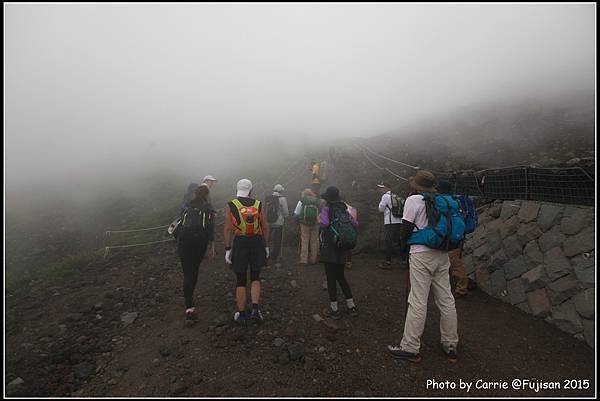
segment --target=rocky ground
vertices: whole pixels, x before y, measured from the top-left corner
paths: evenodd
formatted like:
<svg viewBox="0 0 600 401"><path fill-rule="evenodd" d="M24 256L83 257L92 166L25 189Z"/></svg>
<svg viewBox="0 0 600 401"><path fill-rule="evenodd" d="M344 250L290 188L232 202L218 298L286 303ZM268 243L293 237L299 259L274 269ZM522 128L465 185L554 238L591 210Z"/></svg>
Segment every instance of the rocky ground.
<svg viewBox="0 0 600 401"><path fill-rule="evenodd" d="M142 256L116 254L93 263L63 286L10 294L6 300L6 372L7 394L18 396L402 396L466 396L465 390L435 390L427 388L427 380L450 381L510 381L514 378L525 378L563 383L564 379L590 379L588 390L471 390L470 396L589 396L594 394L594 355L590 348L542 320L534 319L520 310L475 290L467 297L457 299L461 358L457 364L449 364L440 351L438 313L432 301L423 338L422 363L397 362L388 355L385 346L400 341L403 326L404 272L399 266L389 272L375 268L378 255L362 253L354 257L354 266L347 273L359 310L359 317L350 317L346 312L338 322L322 318L327 302L322 265L299 266L295 248L285 248L283 267L265 269L263 275L263 308L266 322L259 326L239 327L232 322L234 276L222 261L222 253L214 263L203 262L196 294L201 319L194 327L186 327L183 318L182 276L173 243Z"/></svg>

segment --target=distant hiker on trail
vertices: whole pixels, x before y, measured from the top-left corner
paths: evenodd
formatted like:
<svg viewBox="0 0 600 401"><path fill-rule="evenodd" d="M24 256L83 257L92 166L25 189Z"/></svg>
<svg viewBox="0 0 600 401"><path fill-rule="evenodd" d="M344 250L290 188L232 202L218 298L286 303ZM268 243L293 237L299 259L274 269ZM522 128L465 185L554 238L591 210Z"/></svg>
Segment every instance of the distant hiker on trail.
<svg viewBox="0 0 600 401"><path fill-rule="evenodd" d="M347 258L347 252L356 246L356 231L358 224L355 218L350 215L346 204L340 199L339 188L330 185L321 196L327 202L320 213L319 222L321 230L320 239L320 262L324 263L327 280L327 288L330 301L330 305L325 314L333 319L340 319L337 298L337 284L339 283L346 300L346 305L351 315L356 316L357 310L350 287L345 277L344 269Z"/></svg>
<svg viewBox="0 0 600 401"><path fill-rule="evenodd" d="M283 236L283 228L285 220L289 215L288 203L286 198L283 194L285 190L281 184L276 184L273 189L273 194L266 198L267 218L270 229L270 237L273 243L271 249L270 261L278 268L282 265L279 262L279 257L281 253Z"/></svg>
<svg viewBox="0 0 600 401"><path fill-rule="evenodd" d="M329 159L331 167L334 167L336 162L336 155L335 148L333 145L329 147Z"/></svg>
<svg viewBox="0 0 600 401"><path fill-rule="evenodd" d="M177 243L178 253L182 266L184 279L183 288L186 309L185 314L186 324L193 324L198 318L193 302L193 293L197 282L199 266L207 250L210 262L215 258L214 238L214 215L212 207L208 201L209 189L205 186L199 186L194 190L191 198L181 215L181 221L174 233Z"/></svg>
<svg viewBox="0 0 600 401"><path fill-rule="evenodd" d="M462 251L464 244L464 240L458 249L449 250L451 285L453 281L456 284L453 287L455 298L468 295L469 279L467 276L465 266L462 257ZM472 201L465 195L454 196L460 204L465 218L469 221L469 215L475 215L475 222L473 226L473 230L477 223L476 213ZM451 195L451 183L444 180L439 180L437 184L437 189L440 194L444 194ZM469 228L466 228L465 232L469 234Z"/></svg>
<svg viewBox="0 0 600 401"><path fill-rule="evenodd" d="M203 181L201 185L207 186L209 189L213 189L212 188L217 181L218 180L211 175L208 175L203 178ZM210 196L209 197L209 202L212 203Z"/></svg>
<svg viewBox="0 0 600 401"><path fill-rule="evenodd" d="M312 179L311 183L320 185L321 184L320 175L320 164L315 160L312 161L311 171L312 175Z"/></svg>
<svg viewBox="0 0 600 401"><path fill-rule="evenodd" d="M245 323L247 319L246 314L246 297L247 271L250 270L252 310L250 318L258 322L262 322L263 318L259 305L261 288L260 275L261 268L266 265L266 261L269 256L269 228L264 209L261 202L251 197L252 183L249 179L240 179L237 184L237 197L227 204L224 226L225 262L230 265L236 276L236 297L237 311L234 315L234 320L239 323Z"/></svg>
<svg viewBox="0 0 600 401"><path fill-rule="evenodd" d="M432 245L433 241L425 240L425 234L431 232L428 215L433 217L431 207L425 204L435 193L435 176L430 172L421 169L416 175L409 180L409 186L421 193L407 197L404 207L402 219L401 241L410 245L409 265L410 269L410 293L408 297L408 307L402 340L399 346L388 345L388 351L396 358L417 362L421 360L419 353L420 347L420 340L425 324L429 291L432 290L435 302L440 311L440 327L442 348L450 362L456 362L458 338L457 329L457 317L454 298L451 293L449 277L450 262L447 251L442 249L434 249L423 244L427 243ZM458 210L458 203L449 197L437 196L452 210ZM445 221L440 217L438 221ZM452 226L456 221L452 220Z"/></svg>
<svg viewBox="0 0 600 401"><path fill-rule="evenodd" d="M328 178L328 166L327 161L321 161L319 171L319 178L321 183L326 182Z"/></svg>
<svg viewBox="0 0 600 401"><path fill-rule="evenodd" d="M319 245L319 231L318 227L319 205L319 201L317 193L312 190L307 188L302 192L300 200L295 209L294 214L300 225L300 264L306 264L310 261L311 264L316 264L318 255Z"/></svg>
<svg viewBox="0 0 600 401"><path fill-rule="evenodd" d="M377 185L379 191L382 196L378 208L379 212L384 213L384 229L386 249L386 261L377 265L379 267L386 270L391 270L392 260L392 256L394 252L394 249L398 247L400 239L400 232L402 220L402 216L404 199L392 192L390 183L383 182Z"/></svg>

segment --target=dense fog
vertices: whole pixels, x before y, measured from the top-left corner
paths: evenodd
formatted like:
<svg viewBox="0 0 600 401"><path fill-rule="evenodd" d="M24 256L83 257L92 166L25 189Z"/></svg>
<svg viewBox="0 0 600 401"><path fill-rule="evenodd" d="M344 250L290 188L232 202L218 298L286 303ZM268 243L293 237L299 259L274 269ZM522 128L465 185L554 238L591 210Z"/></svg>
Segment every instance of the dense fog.
<svg viewBox="0 0 600 401"><path fill-rule="evenodd" d="M425 121L482 103L527 97L542 98L568 91L593 90L595 77L595 5L532 5L274 4L35 4L10 4L5 6L5 189L8 199L17 199L21 191L54 191L65 195L126 185L134 177L175 174L194 180L209 172L220 176L239 173L258 160L278 162L319 143L328 144L334 139L371 136L390 132L417 121Z"/></svg>

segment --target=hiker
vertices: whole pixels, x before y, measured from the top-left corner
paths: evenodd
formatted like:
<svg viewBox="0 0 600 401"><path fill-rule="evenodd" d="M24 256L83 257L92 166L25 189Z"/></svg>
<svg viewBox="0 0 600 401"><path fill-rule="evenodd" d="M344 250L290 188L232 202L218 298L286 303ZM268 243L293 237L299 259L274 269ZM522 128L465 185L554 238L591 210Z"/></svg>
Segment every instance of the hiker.
<svg viewBox="0 0 600 401"><path fill-rule="evenodd" d="M208 201L209 189L205 186L199 186L193 192L192 196L181 215L181 221L174 233L177 243L178 255L180 259L183 271L183 289L186 309L185 314L186 323L192 324L198 320L193 301L194 290L197 283L199 266L202 261L207 250L209 261L213 261L215 256L214 239L214 215L212 207Z"/></svg>
<svg viewBox="0 0 600 401"><path fill-rule="evenodd" d="M326 182L328 177L328 168L327 161L323 160L322 162L321 160L319 171L319 178L321 182Z"/></svg>
<svg viewBox="0 0 600 401"><path fill-rule="evenodd" d="M358 224L355 218L350 215L346 204L340 199L339 188L330 185L321 196L326 202L319 217L320 233L320 262L324 263L330 304L325 314L333 319L341 318L337 300L337 284L339 284L346 300L346 305L351 315L356 316L357 310L350 287L345 277L344 269L347 258L347 251L354 247L356 239L356 229ZM354 243L347 246L343 246L346 240Z"/></svg>
<svg viewBox="0 0 600 401"><path fill-rule="evenodd" d="M391 189L391 184L384 182L376 185L381 195L381 199L378 208L379 212L384 213L384 235L386 247L386 259L384 263L378 264L378 267L386 270L391 270L392 260L392 256L396 247L399 243L400 237L400 232L402 220L402 205L405 200L393 193Z"/></svg>
<svg viewBox="0 0 600 401"><path fill-rule="evenodd" d="M313 159L311 167L312 178L311 183L320 185L321 184L320 171L320 163Z"/></svg>
<svg viewBox="0 0 600 401"><path fill-rule="evenodd" d="M215 184L217 183L217 179L215 178L211 175L208 175L203 178L203 181L201 185L207 186L210 189L212 189ZM213 204L212 203L212 201L209 194L209 199L208 197L209 203Z"/></svg>
<svg viewBox="0 0 600 401"><path fill-rule="evenodd" d="M336 155L335 148L333 145L329 147L329 156L330 164L333 168L334 167L336 160Z"/></svg>
<svg viewBox="0 0 600 401"><path fill-rule="evenodd" d="M463 240L459 248L449 251L451 285L453 281L455 285L450 287L452 288L456 298L467 295L468 294L469 280L467 276L462 254L464 244ZM473 232L477 223L477 219L475 209L471 199L464 195L459 196L454 196L459 203L466 221L466 226L469 226L469 216L475 214L475 222L472 230L468 227L465 228L465 233ZM437 184L437 189L440 194L444 194L451 195L451 183L444 180L439 180Z"/></svg>
<svg viewBox="0 0 600 401"><path fill-rule="evenodd" d="M318 187L314 186L312 190L308 188L303 191L300 199L294 211L294 215L300 224L300 264L306 264L310 261L311 264L316 264L319 250L319 231L318 227L319 205L318 192L314 191Z"/></svg>
<svg viewBox="0 0 600 401"><path fill-rule="evenodd" d="M225 214L224 230L225 260L231 267L236 276L236 299L237 311L234 315L234 322L245 323L247 319L246 312L246 297L247 271L250 270L252 311L250 318L255 321L262 322L263 318L259 305L261 288L260 275L261 268L265 266L269 253L269 228L264 209L261 202L251 197L252 183L249 179L240 179L237 184L237 197L227 204L228 208Z"/></svg>
<svg viewBox="0 0 600 401"><path fill-rule="evenodd" d="M457 317L454 298L451 292L449 278L450 263L447 250L441 249L435 249L423 243L433 245L433 241L425 241L426 234L432 231L428 217L431 213L431 206L426 206L426 202L433 197L436 191L434 187L435 179L433 173L420 169L409 181L409 186L420 193L408 197L405 202L402 219L401 241L410 245L409 258L410 290L403 336L399 346L388 345L388 351L396 358L417 362L421 360L419 353L420 347L420 339L424 329L427 312L428 297L430 289L433 293L436 305L440 311L440 327L442 348L450 362L456 362L458 338L457 329ZM447 202L447 208L458 213L458 205L455 200L449 197L438 196L443 202ZM452 217L452 224L447 226L460 231L460 224ZM455 239L454 231L450 231L449 239ZM442 210L436 202L435 206L441 215ZM438 222L448 221L440 217Z"/></svg>
<svg viewBox="0 0 600 401"><path fill-rule="evenodd" d="M267 210L266 214L270 230L270 236L272 243L270 259L274 266L278 268L281 266L278 259L281 253L283 236L283 229L285 218L289 216L289 212L287 200L283 193L285 190L281 184L276 184L273 189L273 194L266 199Z"/></svg>
<svg viewBox="0 0 600 401"><path fill-rule="evenodd" d="M358 222L358 214L357 209L353 207L346 202L343 203L345 203L349 213L356 222ZM348 250L346 256L347 260L345 266L346 269L351 269L352 267L352 249Z"/></svg>

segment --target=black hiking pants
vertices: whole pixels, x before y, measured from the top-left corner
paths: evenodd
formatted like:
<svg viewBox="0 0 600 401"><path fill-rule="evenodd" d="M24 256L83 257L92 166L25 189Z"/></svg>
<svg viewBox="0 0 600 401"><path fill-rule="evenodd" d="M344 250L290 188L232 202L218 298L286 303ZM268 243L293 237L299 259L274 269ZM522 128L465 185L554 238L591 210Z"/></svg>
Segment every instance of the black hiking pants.
<svg viewBox="0 0 600 401"><path fill-rule="evenodd" d="M400 236L401 224L386 224L384 227L385 233L386 255L386 261L391 262L393 254L395 253L395 249L397 252L399 247Z"/></svg>
<svg viewBox="0 0 600 401"><path fill-rule="evenodd" d="M279 227L275 226L276 227L270 227L270 236L273 241L273 248L271 251L270 258L273 262L277 262L278 259L281 253L282 242L283 232L283 227Z"/></svg>
<svg viewBox="0 0 600 401"><path fill-rule="evenodd" d="M337 284L338 282L346 299L352 298L351 290L344 273L345 268L344 264L324 263L327 280L327 287L329 295L330 301L333 302L337 301Z"/></svg>
<svg viewBox="0 0 600 401"><path fill-rule="evenodd" d="M193 295L195 287L197 283L199 266L207 250L208 241L189 241L178 240L178 253L181 263L183 271L183 289L186 309L193 307Z"/></svg>

